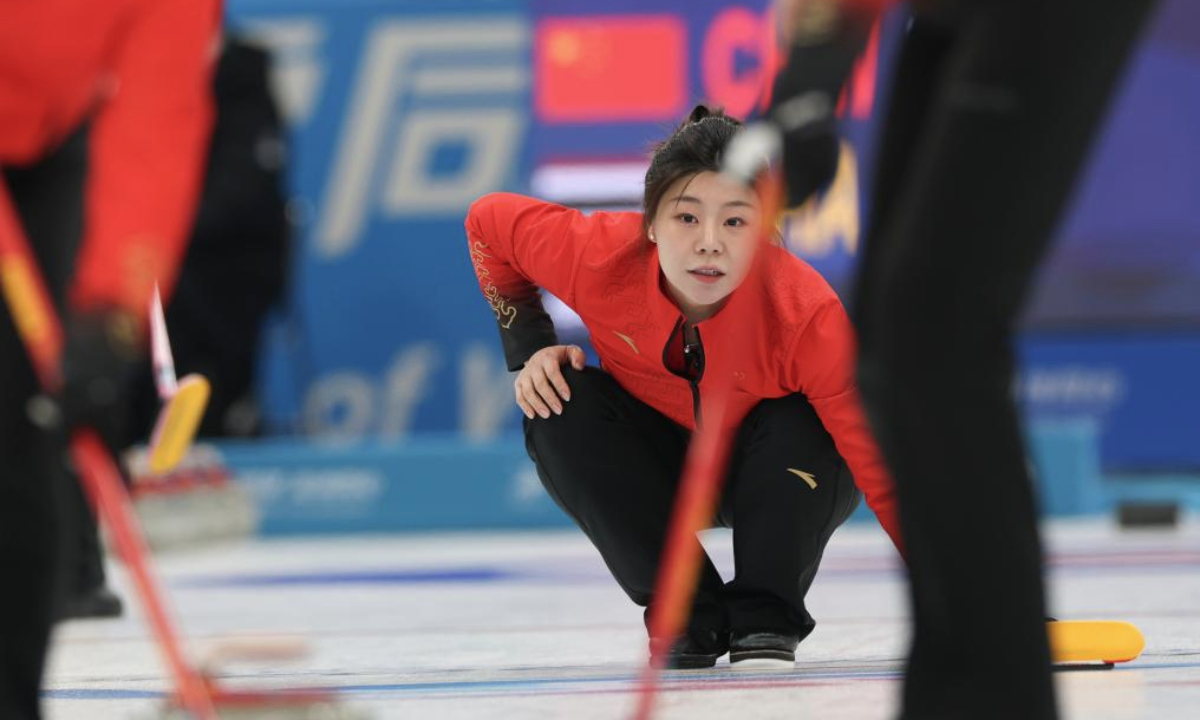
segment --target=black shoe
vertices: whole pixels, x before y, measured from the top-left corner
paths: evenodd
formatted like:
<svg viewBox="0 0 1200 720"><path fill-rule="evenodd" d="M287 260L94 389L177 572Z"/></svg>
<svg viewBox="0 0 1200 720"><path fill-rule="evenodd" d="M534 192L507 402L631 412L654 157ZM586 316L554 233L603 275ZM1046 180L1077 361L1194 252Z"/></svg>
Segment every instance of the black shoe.
<svg viewBox="0 0 1200 720"><path fill-rule="evenodd" d="M58 608L57 619L61 621L73 619L84 619L117 618L123 614L123 601L106 587L101 585L64 600Z"/></svg>
<svg viewBox="0 0 1200 720"><path fill-rule="evenodd" d="M718 659L728 651L728 645L723 633L719 635L714 632L710 642L701 643L688 636L681 637L669 649L663 667L667 669L697 669L713 667ZM651 663L655 662L663 650L663 643L653 639L650 641Z"/></svg>
<svg viewBox="0 0 1200 720"><path fill-rule="evenodd" d="M799 643L799 637L794 634L765 631L733 631L730 641L730 664L745 667L768 668L774 667L785 668L795 666L795 651Z"/></svg>

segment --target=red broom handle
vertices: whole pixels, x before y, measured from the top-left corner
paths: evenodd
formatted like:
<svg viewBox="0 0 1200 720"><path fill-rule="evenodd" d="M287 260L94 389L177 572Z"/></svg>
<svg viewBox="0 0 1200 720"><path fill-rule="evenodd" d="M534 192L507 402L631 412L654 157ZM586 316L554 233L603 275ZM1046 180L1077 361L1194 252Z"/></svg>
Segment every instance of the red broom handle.
<svg viewBox="0 0 1200 720"><path fill-rule="evenodd" d="M79 429L70 438L71 455L92 501L107 524L123 560L132 574L138 595L174 681L180 704L198 720L219 720L204 679L186 660L182 652L176 625L171 619L158 581L153 573L143 532L131 507L130 499L111 455L92 429ZM63 349L63 331L6 187L0 179L0 285L43 390L55 394L61 387L60 361Z"/></svg>
<svg viewBox="0 0 1200 720"><path fill-rule="evenodd" d="M733 382L723 383L704 399L704 418L689 446L678 496L676 500L658 573L649 629L651 637L670 641L679 635L687 620L695 591L703 550L695 534L710 525L724 479L733 431L724 427L728 401ZM634 720L647 720L651 718L661 672L669 653L660 651L643 671L640 680Z"/></svg>
<svg viewBox="0 0 1200 720"><path fill-rule="evenodd" d="M729 375L716 377L709 393L703 397L704 416L690 443L659 569L653 599L649 631L650 637L671 641L679 635L687 620L694 595L703 551L696 534L709 526L714 515L724 481L735 428L727 422L728 402L734 388L734 378ZM756 181L756 191L763 205L763 228L760 246L772 241L774 229L782 213L783 191L781 179L776 172L765 172ZM662 669L669 654L662 652L641 673L633 720L651 720ZM752 271L743 283L758 282L758 273ZM744 318L741 327L756 327Z"/></svg>

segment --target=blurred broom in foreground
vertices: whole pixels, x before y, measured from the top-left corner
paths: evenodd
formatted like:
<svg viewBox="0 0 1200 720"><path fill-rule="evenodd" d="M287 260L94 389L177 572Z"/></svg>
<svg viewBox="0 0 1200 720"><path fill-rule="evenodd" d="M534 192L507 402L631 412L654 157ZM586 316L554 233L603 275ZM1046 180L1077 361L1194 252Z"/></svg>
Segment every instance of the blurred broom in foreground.
<svg viewBox="0 0 1200 720"><path fill-rule="evenodd" d="M340 720L362 716L340 706L332 692L321 690L229 690L219 687L211 676L202 673L184 657L179 631L172 618L153 568L142 530L112 456L93 428L74 429L69 440L71 457L134 582L141 606L168 667L175 691L162 713L163 717L196 720L218 720L267 716L292 720ZM63 332L6 187L0 179L0 287L44 392L56 395L62 386L61 363ZM201 390L171 396L160 418L157 445L161 467L169 467L186 453L207 400L207 381ZM238 657L279 656L276 644L255 643L237 650ZM286 655L296 654L289 644Z"/></svg>

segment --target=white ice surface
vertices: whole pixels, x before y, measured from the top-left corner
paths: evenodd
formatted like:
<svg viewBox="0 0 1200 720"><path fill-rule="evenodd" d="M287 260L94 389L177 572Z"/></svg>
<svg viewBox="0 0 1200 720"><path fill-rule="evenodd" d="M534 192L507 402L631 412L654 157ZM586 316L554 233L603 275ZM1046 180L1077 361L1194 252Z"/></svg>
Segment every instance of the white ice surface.
<svg viewBox="0 0 1200 720"><path fill-rule="evenodd" d="M640 610L627 601L580 532L445 534L263 541L162 557L158 566L194 657L224 641L261 633L306 637L311 653L295 662L235 663L222 668L223 681L234 687L320 686L334 688L345 702L380 720L421 719L567 718L615 720L628 716L645 648ZM1200 718L1200 524L1193 522L1171 532L1122 533L1105 521L1091 520L1047 524L1053 613L1063 618L1118 618L1140 625L1148 641L1141 659L1112 670L1056 674L1065 718L1076 720L1179 720ZM903 577L887 539L876 529L858 524L835 534L809 599L818 629L801 646L795 671L730 671L723 660L714 670L668 673L656 717L683 720L760 718L885 720L893 717L907 632ZM113 720L151 716L170 684L134 602L123 620L74 622L60 628L47 675L47 720ZM723 573L731 566L727 535L716 531L705 539ZM122 596L133 599L121 570L112 570ZM292 584L265 584L263 578L293 577ZM245 586L227 581L247 577Z"/></svg>

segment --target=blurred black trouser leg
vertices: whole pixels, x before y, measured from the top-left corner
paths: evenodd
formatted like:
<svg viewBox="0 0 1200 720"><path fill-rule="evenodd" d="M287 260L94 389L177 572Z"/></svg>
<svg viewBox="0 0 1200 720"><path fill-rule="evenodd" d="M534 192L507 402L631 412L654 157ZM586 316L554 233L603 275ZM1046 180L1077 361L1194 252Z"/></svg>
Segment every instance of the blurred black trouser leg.
<svg viewBox="0 0 1200 720"><path fill-rule="evenodd" d="M70 529L66 534L74 536L74 553L64 553L61 575L60 594L56 619L63 620L86 618L108 618L120 616L123 608L119 598L107 589L103 547L101 543L97 518L91 502L84 491L81 478L72 470L66 479L63 503Z"/></svg>
<svg viewBox="0 0 1200 720"><path fill-rule="evenodd" d="M1032 491L1011 392L1013 328L1035 270L1048 245L1129 50L1152 4L1147 0L1125 0L1099 4L1084 0L982 0L961 2L927 31L915 27L901 60L885 138L876 201L855 307L862 343L860 383L878 439L895 476L911 580L914 632L903 703L903 718L1043 719L1056 717L1046 635L1040 549ZM906 102L908 92L927 100Z"/></svg>
<svg viewBox="0 0 1200 720"><path fill-rule="evenodd" d="M75 511L75 521L79 526L79 536L76 581L75 589L80 593L87 593L106 586L103 546L100 541L98 521L90 500L85 496L80 478L72 476L67 488L74 493L71 501Z"/></svg>
<svg viewBox="0 0 1200 720"><path fill-rule="evenodd" d="M24 408L36 388L33 372L25 358L7 306L0 308L0 438L0 564L6 580L0 595L0 717L10 720L30 720L38 717L38 693L50 632L57 585L60 519L60 487L54 480L55 469L60 468L62 445L28 423Z"/></svg>
<svg viewBox="0 0 1200 720"><path fill-rule="evenodd" d="M38 694L59 582L58 568L71 566L78 541L66 499L69 479L65 465L65 435L36 429L25 414L28 401L38 392L37 382L6 305L0 308L0 438L0 565L8 581L0 597L0 716L6 720L26 720L38 717ZM86 157L82 132L34 165L22 168L4 167L2 171L28 239L32 245L54 300L61 312L82 223L82 200Z"/></svg>

